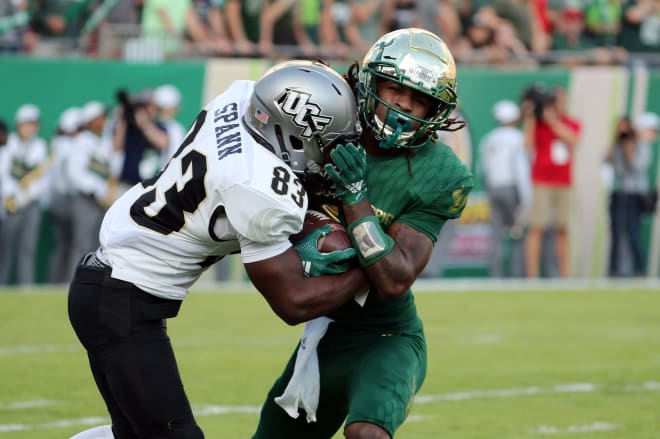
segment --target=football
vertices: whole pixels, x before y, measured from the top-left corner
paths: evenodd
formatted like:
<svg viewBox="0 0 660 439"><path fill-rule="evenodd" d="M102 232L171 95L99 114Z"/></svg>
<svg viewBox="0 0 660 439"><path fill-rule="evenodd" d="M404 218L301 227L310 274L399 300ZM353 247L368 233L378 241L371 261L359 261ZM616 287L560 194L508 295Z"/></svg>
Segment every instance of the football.
<svg viewBox="0 0 660 439"><path fill-rule="evenodd" d="M320 252L326 253L334 251L347 249L353 247L347 231L339 222L319 211L309 210L306 214L301 232L291 236L291 241L294 243L305 237L314 230L325 225L329 225L331 230L328 234L320 238L317 243L317 247Z"/></svg>

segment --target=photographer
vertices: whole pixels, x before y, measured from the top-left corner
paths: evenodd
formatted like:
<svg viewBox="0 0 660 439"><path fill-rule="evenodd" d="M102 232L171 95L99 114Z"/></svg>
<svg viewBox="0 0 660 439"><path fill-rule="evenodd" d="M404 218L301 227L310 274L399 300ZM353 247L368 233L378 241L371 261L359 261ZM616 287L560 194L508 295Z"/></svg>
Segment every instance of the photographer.
<svg viewBox="0 0 660 439"><path fill-rule="evenodd" d="M151 91L145 90L131 97L123 90L119 90L117 94L118 105L116 109L115 122L113 134L113 147L115 151L123 153L123 165L119 176L120 194L146 177L151 177L140 172L141 164L144 168L143 161L150 156L155 157L157 163L162 152L168 150L169 140L165 126L157 120L157 109L152 99ZM155 173L155 168L151 173Z"/></svg>
<svg viewBox="0 0 660 439"><path fill-rule="evenodd" d="M526 244L526 268L528 277L538 277L540 270L540 259L545 231L553 228L555 232L555 247L560 277L569 276L569 247L567 230L568 226L572 180L572 165L574 150L578 142L581 127L580 122L565 113L566 97L565 89L559 85L549 88L536 85L525 91L521 105L523 116L523 129L526 147L529 151L532 159L532 169L531 173L533 190L529 221L529 228Z"/></svg>
<svg viewBox="0 0 660 439"><path fill-rule="evenodd" d="M613 144L605 160L612 166L614 173L613 184L609 207L611 240L609 267L609 276L620 277L630 275L642 277L645 273L645 258L641 236L643 211L642 198L649 190L649 172L653 155L652 151L653 131L657 132L660 123L653 113L644 113L636 118L634 127L628 117L621 117L617 123ZM625 269L624 262L627 254L631 254L632 266L632 274Z"/></svg>

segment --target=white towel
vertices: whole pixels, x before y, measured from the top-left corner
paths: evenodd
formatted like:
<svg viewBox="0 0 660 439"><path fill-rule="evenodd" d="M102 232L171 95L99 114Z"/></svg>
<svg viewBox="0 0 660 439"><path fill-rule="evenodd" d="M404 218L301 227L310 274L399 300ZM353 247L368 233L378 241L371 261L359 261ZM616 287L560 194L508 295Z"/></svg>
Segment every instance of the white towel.
<svg viewBox="0 0 660 439"><path fill-rule="evenodd" d="M363 292L357 293L354 297L355 302L361 307L363 308L370 290L369 288L366 288Z"/></svg>
<svg viewBox="0 0 660 439"><path fill-rule="evenodd" d="M293 418L299 418L299 408L305 409L307 422L316 422L316 411L319 403L320 383L317 349L318 344L325 334L332 319L325 317L319 317L305 323L304 328L296 358L293 374L285 390L281 396L274 398L275 402L280 406Z"/></svg>

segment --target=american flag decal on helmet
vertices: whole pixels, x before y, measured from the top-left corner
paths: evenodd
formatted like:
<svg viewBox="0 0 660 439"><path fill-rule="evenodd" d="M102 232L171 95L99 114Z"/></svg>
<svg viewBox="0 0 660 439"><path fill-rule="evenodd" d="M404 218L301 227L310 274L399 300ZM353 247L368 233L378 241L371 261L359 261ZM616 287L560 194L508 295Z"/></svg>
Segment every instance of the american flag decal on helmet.
<svg viewBox="0 0 660 439"><path fill-rule="evenodd" d="M257 108L254 113L254 117L264 125L268 123L269 118L268 114Z"/></svg>

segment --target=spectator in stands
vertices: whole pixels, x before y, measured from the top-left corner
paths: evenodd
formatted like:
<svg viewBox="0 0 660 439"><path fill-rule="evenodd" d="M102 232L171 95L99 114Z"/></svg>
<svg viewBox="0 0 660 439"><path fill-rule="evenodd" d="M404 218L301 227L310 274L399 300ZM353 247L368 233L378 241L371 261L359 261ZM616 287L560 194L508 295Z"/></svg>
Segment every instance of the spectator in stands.
<svg viewBox="0 0 660 439"><path fill-rule="evenodd" d="M12 266L16 262L16 282L21 285L29 285L35 282L36 253L41 219L41 203L46 187L46 173L50 164L47 145L44 139L39 136L40 124L40 109L32 104L24 104L18 110L15 117L16 131L10 134L0 164L0 175L2 192L1 196L7 215L2 228L0 256L0 285L9 283Z"/></svg>
<svg viewBox="0 0 660 439"><path fill-rule="evenodd" d="M549 39L545 33L544 28L539 11L536 7L535 1L531 0L495 0L491 2L486 2L477 10L477 14L489 16L493 14L497 16L500 20L508 21L513 27L516 35L523 43L527 49L535 53L544 53L547 49L549 45ZM491 26L495 27L491 21Z"/></svg>
<svg viewBox="0 0 660 439"><path fill-rule="evenodd" d="M626 117L619 120L615 132L615 139L606 159L612 165L614 172L613 188L610 198L609 210L611 243L609 265L609 275L613 277L625 276L625 255L631 254L632 258L632 271L635 276L642 276L645 271L645 257L641 239L641 229L642 213L639 203L639 195L649 189L648 172L651 164L652 154L649 143L640 142L636 131L632 126L629 119Z"/></svg>
<svg viewBox="0 0 660 439"><path fill-rule="evenodd" d="M595 45L591 39L587 38L584 32L585 28L584 17L581 9L574 7L567 7L559 12L554 28L551 47L553 51L568 52L574 53L563 53L558 60L567 67L588 63L588 59L583 52L592 49Z"/></svg>
<svg viewBox="0 0 660 439"><path fill-rule="evenodd" d="M455 4L454 0L434 0L433 2L425 1L420 1L420 6L426 4L431 3L436 6L434 10L427 12L432 13L431 16L435 18L432 25L437 28L437 33L447 44L452 51L454 49L463 32L463 27L459 11L459 7ZM422 11L420 14L423 20L427 14Z"/></svg>
<svg viewBox="0 0 660 439"><path fill-rule="evenodd" d="M520 111L517 104L507 100L497 101L493 108L493 116L498 126L486 134L479 144L480 163L483 173L483 178L489 201L491 214L490 273L491 277L501 277L505 276L524 277L524 268L523 227L530 203L531 195L530 165L525 148L523 133L517 126L520 119ZM504 244L507 240L511 242L511 259L510 270L505 270Z"/></svg>
<svg viewBox="0 0 660 439"><path fill-rule="evenodd" d="M536 64L536 60L532 56L530 52L527 48L517 36L513 27L509 22L504 21L495 28L494 41L494 47L493 49L496 54L495 60L501 60L498 62L520 65L531 65Z"/></svg>
<svg viewBox="0 0 660 439"><path fill-rule="evenodd" d="M660 2L656 0L628 0L623 3L622 27L617 37L618 44L626 48L629 52L640 53L660 53Z"/></svg>
<svg viewBox="0 0 660 439"><path fill-rule="evenodd" d="M111 139L105 130L106 118L106 111L103 104L97 101L92 101L83 106L81 114L82 130L76 138L75 145L75 154L72 154L68 162L68 175L72 185L73 195L71 204L73 227L73 248L70 263L74 268L84 254L98 247L98 234L103 216L107 208L117 196L116 180L111 177L118 172L118 162L117 157L113 151Z"/></svg>
<svg viewBox="0 0 660 439"><path fill-rule="evenodd" d="M371 43L381 35L381 10L386 2L382 0L323 0L321 20L319 24L319 28L321 35L321 51L323 56L337 57L348 59L361 58L367 51Z"/></svg>
<svg viewBox="0 0 660 439"><path fill-rule="evenodd" d="M456 45L457 57L463 63L511 64L530 64L535 63L524 44L517 37L511 23L496 16L488 9L482 9L479 13L475 14L471 23L467 29L466 37L459 39Z"/></svg>
<svg viewBox="0 0 660 439"><path fill-rule="evenodd" d="M385 2L384 6L381 13L381 32L385 33L396 30L411 27L421 28L421 17L418 8L418 4L417 0L390 0Z"/></svg>
<svg viewBox="0 0 660 439"><path fill-rule="evenodd" d="M225 0L194 0L194 4L196 13L191 19L192 28L198 29L197 38L193 35L193 40L202 42L209 47L209 51L214 52L219 55L228 55L233 53L232 43L227 30L223 8ZM198 25L194 24L198 21Z"/></svg>
<svg viewBox="0 0 660 439"><path fill-rule="evenodd" d="M621 27L622 11L621 0L594 0L587 3L585 7L585 22L587 35L592 38L597 46L606 47L614 46Z"/></svg>
<svg viewBox="0 0 660 439"><path fill-rule="evenodd" d="M192 0L144 0L144 6L142 11L141 28L143 36L149 40L160 43L166 57L176 57L186 52L190 55L201 54L207 56L217 55L228 49L227 42L214 37L199 17Z"/></svg>
<svg viewBox="0 0 660 439"><path fill-rule="evenodd" d="M285 57L314 57L316 50L315 44L303 27L301 15L303 2L296 0L272 0L265 3L261 15L259 37L259 49L262 56L273 57L281 56ZM276 52L273 46L280 46Z"/></svg>
<svg viewBox="0 0 660 439"><path fill-rule="evenodd" d="M621 64L625 62L628 56L626 50L621 47L609 47L597 46L593 39L585 33L584 13L579 8L571 6L558 11L558 15L552 36L552 50L556 51L552 60L568 67L579 65L606 65Z"/></svg>
<svg viewBox="0 0 660 439"><path fill-rule="evenodd" d="M141 17L141 13L144 1L145 0L117 0L112 8L108 12L106 18L106 22L117 24L139 25Z"/></svg>
<svg viewBox="0 0 660 439"><path fill-rule="evenodd" d="M26 34L30 17L27 8L27 0L15 0L11 1L0 1L0 53L5 52L20 52L27 48L29 41L27 41Z"/></svg>
<svg viewBox="0 0 660 439"><path fill-rule="evenodd" d="M297 39L301 49L301 53L305 56L310 56L311 52L316 52L316 56L322 59L350 59L351 49L346 42L346 35L345 30L350 14L349 6L343 2L337 2L333 0L311 0L298 3L296 12L294 16L294 28L298 33L300 29L304 32Z"/></svg>
<svg viewBox="0 0 660 439"><path fill-rule="evenodd" d="M531 178L533 187L528 232L526 239L526 276L534 278L539 276L544 232L554 227L555 235L555 247L560 277L569 276L569 251L568 232L572 179L572 163L581 130L580 122L566 114L566 90L560 86L550 88L537 86L529 89L521 105L523 117L523 131L525 135L525 144L532 158Z"/></svg>
<svg viewBox="0 0 660 439"><path fill-rule="evenodd" d="M151 177L160 167L162 154L167 151L170 145L165 125L157 119L157 108L153 101L153 91L146 89L129 97L123 89L118 92L119 104L116 109L114 121L112 142L114 150L123 155L123 162L119 178L119 189L121 193L145 178ZM150 159L153 166L149 166L145 159Z"/></svg>
<svg viewBox="0 0 660 439"><path fill-rule="evenodd" d="M351 6L350 13L350 24L346 29L347 33L347 40L351 46L360 54L360 57L364 55L370 47L382 34L381 17L385 4L389 0L352 0L348 2Z"/></svg>
<svg viewBox="0 0 660 439"><path fill-rule="evenodd" d="M76 153L75 142L81 126L81 108L71 107L62 112L59 119L57 130L50 143L53 162L48 176L50 189L49 210L53 227L54 247L50 256L50 263L48 279L50 283L57 284L70 282L74 269L72 262L73 241L74 243L73 230L72 206L73 198L73 187L68 168L71 155Z"/></svg>
<svg viewBox="0 0 660 439"><path fill-rule="evenodd" d="M85 23L99 3L97 0L31 0L30 5L30 13L31 17L30 24L31 29L38 37L33 51L40 53L56 53L62 48L74 48L77 44L77 39Z"/></svg>
<svg viewBox="0 0 660 439"><path fill-rule="evenodd" d="M144 38L157 43L165 56L170 57L179 53L183 50L182 43L185 30L185 24L186 16L191 9L192 5L191 0L144 0L144 3L141 15L141 31Z"/></svg>
<svg viewBox="0 0 660 439"><path fill-rule="evenodd" d="M164 125L168 135L169 141L169 145L167 149L163 151L163 163L167 162L180 146L184 138L186 131L184 127L176 118L179 111L181 100L181 95L178 89L174 85L167 84L159 87L154 91L154 102L158 110L158 120Z"/></svg>
<svg viewBox="0 0 660 439"><path fill-rule="evenodd" d="M230 36L233 42L235 51L237 55L246 56L253 56L258 54L257 43L259 42L260 28L260 16L265 0L244 1L238 0L226 0L225 9L225 15Z"/></svg>
<svg viewBox="0 0 660 439"><path fill-rule="evenodd" d="M238 55L250 56L254 55L269 56L275 56L279 55L286 56L299 55L298 50L302 49L297 47L302 38L306 38L297 33L302 30L296 26L302 21L295 19L297 0L259 0L249 1L227 0L225 11L228 27ZM274 52L273 46L279 46L277 52ZM309 49L307 43L303 49Z"/></svg>
<svg viewBox="0 0 660 439"><path fill-rule="evenodd" d="M116 0L115 4L107 11L107 15L101 19L97 29L96 35L98 36L98 54L102 57L119 58L123 57L124 45L127 39L138 37L140 33L141 12L142 6L142 0Z"/></svg>
<svg viewBox="0 0 660 439"><path fill-rule="evenodd" d="M459 38L455 45L456 51L455 53L457 61L468 64L481 63L488 63L492 61L492 56L488 50L494 43L494 39L495 31L493 25L488 22L483 14L475 14L466 29L464 37Z"/></svg>
<svg viewBox="0 0 660 439"><path fill-rule="evenodd" d="M342 0L322 0L322 10L319 25L321 51L322 57L351 59L358 52L356 44L360 45L359 41L352 41L348 38L353 38L360 33L356 28L357 25L352 16L351 7L349 2Z"/></svg>

